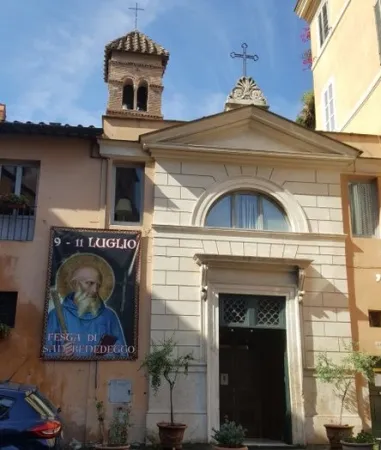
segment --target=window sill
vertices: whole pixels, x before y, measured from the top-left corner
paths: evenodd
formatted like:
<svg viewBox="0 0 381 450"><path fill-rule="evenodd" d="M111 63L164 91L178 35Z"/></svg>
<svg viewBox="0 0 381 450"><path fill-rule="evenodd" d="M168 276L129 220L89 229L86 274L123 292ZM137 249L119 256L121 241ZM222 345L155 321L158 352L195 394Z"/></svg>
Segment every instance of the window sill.
<svg viewBox="0 0 381 450"><path fill-rule="evenodd" d="M110 227L119 228L117 227L130 228L140 228L144 225L143 224L140 220L140 222L118 222L114 221L116 222L110 222Z"/></svg>

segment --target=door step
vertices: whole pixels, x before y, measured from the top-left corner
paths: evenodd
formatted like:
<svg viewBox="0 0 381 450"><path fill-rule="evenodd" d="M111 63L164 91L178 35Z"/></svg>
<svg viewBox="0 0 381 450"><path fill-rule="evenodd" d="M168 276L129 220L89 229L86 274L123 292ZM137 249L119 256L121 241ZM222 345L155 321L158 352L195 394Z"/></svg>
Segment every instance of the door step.
<svg viewBox="0 0 381 450"><path fill-rule="evenodd" d="M274 442L262 441L262 443L259 439L258 441L248 441L244 442L244 445L247 446L249 450L256 450L260 449L267 450L280 450L284 449L287 450L300 449L307 448L303 446L288 444L280 442Z"/></svg>
<svg viewBox="0 0 381 450"><path fill-rule="evenodd" d="M281 449L287 450L300 449L304 449L307 447L300 446L298 445L280 444L254 443L256 444L248 443L250 444L245 444L249 450L283 450Z"/></svg>

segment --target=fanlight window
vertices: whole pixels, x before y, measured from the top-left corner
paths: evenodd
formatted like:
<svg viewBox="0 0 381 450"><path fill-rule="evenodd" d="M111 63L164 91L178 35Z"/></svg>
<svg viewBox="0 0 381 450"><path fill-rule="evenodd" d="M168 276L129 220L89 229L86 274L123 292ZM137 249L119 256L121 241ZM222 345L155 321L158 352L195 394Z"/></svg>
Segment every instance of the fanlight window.
<svg viewBox="0 0 381 450"><path fill-rule="evenodd" d="M223 228L235 228L259 230L282 231L288 231L289 225L287 218L280 206L267 196L256 192L235 192L219 199L210 209L206 217L205 226Z"/></svg>

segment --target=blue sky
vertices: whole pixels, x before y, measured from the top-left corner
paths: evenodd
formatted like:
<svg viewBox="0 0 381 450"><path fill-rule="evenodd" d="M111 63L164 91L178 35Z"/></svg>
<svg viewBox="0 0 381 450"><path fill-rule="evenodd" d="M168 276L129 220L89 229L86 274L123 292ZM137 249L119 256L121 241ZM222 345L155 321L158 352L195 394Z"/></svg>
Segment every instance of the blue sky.
<svg viewBox="0 0 381 450"><path fill-rule="evenodd" d="M252 76L263 91L273 112L294 120L301 106L299 97L312 86L311 72L303 69L301 54L307 45L299 39L304 24L293 12L295 0L140 0L139 6L145 9L139 16L138 28L170 51L170 58L164 79L163 112L166 119L189 120L222 111L227 96L242 73L242 61L229 57L232 51L240 52L242 42L248 43L248 52L258 54L258 62L248 61L248 75ZM101 126L101 116L106 110L107 88L103 80L103 47L110 41L132 30L134 26L134 13L128 9L136 4L131 0L0 0L0 51L2 64L0 70L0 103L7 103L7 120L58 122Z"/></svg>

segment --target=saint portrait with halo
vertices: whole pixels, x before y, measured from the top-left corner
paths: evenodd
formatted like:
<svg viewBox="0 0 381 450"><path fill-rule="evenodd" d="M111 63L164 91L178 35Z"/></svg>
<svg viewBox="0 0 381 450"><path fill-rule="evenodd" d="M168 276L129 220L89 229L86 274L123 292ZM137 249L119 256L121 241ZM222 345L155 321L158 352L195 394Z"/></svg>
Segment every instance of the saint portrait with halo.
<svg viewBox="0 0 381 450"><path fill-rule="evenodd" d="M115 285L115 278L113 270L105 259L97 255L89 253L76 253L63 261L56 274L55 285L49 290L53 307L48 313L45 335L45 356L50 357L87 358L97 356L104 358L119 357L127 352L125 337L118 317L114 310L107 306L107 302L113 293Z"/></svg>

